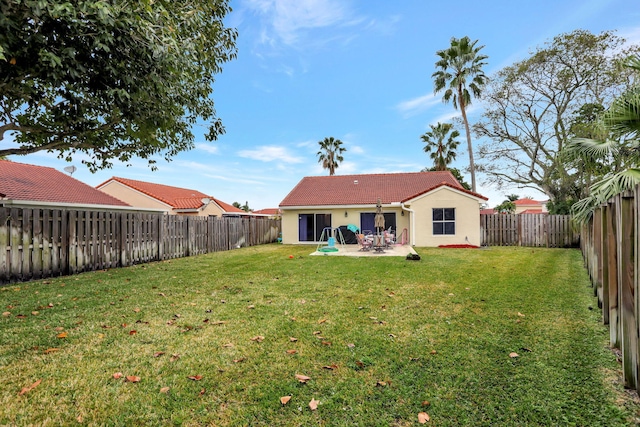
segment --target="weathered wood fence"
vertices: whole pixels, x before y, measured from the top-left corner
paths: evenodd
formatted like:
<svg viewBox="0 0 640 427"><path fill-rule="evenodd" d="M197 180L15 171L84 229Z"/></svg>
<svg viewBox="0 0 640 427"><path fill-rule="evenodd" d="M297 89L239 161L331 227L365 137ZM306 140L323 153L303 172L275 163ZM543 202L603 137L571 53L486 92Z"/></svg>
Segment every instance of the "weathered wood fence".
<svg viewBox="0 0 640 427"><path fill-rule="evenodd" d="M639 372L639 339L640 321L639 287L640 237L638 231L640 224L639 210L640 206L640 185L635 190L619 194L597 209L589 223L583 225L581 246L584 258L602 313L603 323L609 325L611 347L620 349L622 355L623 375L626 387L640 389L638 378Z"/></svg>
<svg viewBox="0 0 640 427"><path fill-rule="evenodd" d="M94 270L127 266L135 264L189 256L273 242L277 240L280 230L280 221L266 218L254 217L247 218L179 216L137 212L34 209L0 207L0 246L4 253L0 253L0 284L65 275Z"/></svg>
<svg viewBox="0 0 640 427"><path fill-rule="evenodd" d="M580 236L573 228L570 215L526 214L480 214L481 230L481 244L489 246L515 246L538 247L552 247L563 248L579 246Z"/></svg>

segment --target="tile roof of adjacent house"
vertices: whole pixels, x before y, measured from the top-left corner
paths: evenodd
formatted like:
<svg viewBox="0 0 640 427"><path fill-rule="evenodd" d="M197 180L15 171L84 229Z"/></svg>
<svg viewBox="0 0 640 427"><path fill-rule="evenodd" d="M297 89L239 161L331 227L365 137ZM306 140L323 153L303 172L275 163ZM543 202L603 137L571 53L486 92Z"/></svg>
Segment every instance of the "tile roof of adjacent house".
<svg viewBox="0 0 640 427"><path fill-rule="evenodd" d="M281 214L280 209L276 208L264 208L266 209L262 209L254 211L253 212L254 214L269 215L277 215Z"/></svg>
<svg viewBox="0 0 640 427"><path fill-rule="evenodd" d="M0 160L0 192L8 199L14 201L33 201L49 203L76 204L85 206L90 205L107 205L128 207L128 204L98 190L64 173L52 168L21 163L5 160Z"/></svg>
<svg viewBox="0 0 640 427"><path fill-rule="evenodd" d="M379 197L383 204L404 202L442 186L446 186L482 199L489 200L483 196L464 189L450 172L423 172L324 176L304 177L280 203L280 207L307 206L353 205L375 205Z"/></svg>
<svg viewBox="0 0 640 427"><path fill-rule="evenodd" d="M544 211L541 209L527 209L519 213L522 214L548 214L548 212Z"/></svg>
<svg viewBox="0 0 640 427"><path fill-rule="evenodd" d="M480 214L491 215L498 213L493 209L481 209L480 212Z"/></svg>
<svg viewBox="0 0 640 427"><path fill-rule="evenodd" d="M206 198L212 200L222 208L225 212L238 213L245 213L242 210L196 190L188 189L166 185L117 177L113 177L97 186L99 188L112 181L118 182L158 200L170 206L175 209L200 209L204 204L202 200Z"/></svg>
<svg viewBox="0 0 640 427"><path fill-rule="evenodd" d="M513 202L516 206L539 206L543 205L544 202L534 200L530 198L525 198L523 199L518 199Z"/></svg>

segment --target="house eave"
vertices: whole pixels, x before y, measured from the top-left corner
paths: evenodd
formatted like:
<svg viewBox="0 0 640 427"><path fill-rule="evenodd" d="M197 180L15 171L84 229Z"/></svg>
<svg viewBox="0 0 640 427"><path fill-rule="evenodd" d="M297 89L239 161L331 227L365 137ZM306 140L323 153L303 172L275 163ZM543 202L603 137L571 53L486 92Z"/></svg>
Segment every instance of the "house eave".
<svg viewBox="0 0 640 427"><path fill-rule="evenodd" d="M9 207L13 206L17 207L24 206L55 208L80 209L118 210L123 211L135 211L159 213L166 212L163 210L148 208L138 208L131 206L108 205L100 204L84 204L60 202L53 202L41 201L25 200L5 199L0 201L0 205Z"/></svg>
<svg viewBox="0 0 640 427"><path fill-rule="evenodd" d="M371 204L347 204L325 205L310 205L288 206L280 206L281 211L292 210L298 210L321 209L361 209L365 208L368 209L372 208L376 208L376 204L375 203ZM392 202L390 203L381 204L382 208L401 208L401 202Z"/></svg>

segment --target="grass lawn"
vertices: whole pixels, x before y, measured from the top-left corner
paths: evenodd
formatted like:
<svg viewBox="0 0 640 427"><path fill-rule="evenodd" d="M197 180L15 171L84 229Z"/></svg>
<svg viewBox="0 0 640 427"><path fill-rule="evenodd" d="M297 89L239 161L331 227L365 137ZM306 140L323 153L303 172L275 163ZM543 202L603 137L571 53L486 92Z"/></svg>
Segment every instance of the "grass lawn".
<svg viewBox="0 0 640 427"><path fill-rule="evenodd" d="M355 426L419 426L418 413L429 414L428 425L447 426L474 425L538 426L556 425L605 426L628 425L636 421L639 407L622 390L619 380L620 367L607 346L607 336L579 251L523 248L457 249L418 249L422 261L391 258L310 257L314 247L268 245L183 259L8 286L0 290L0 425L72 425ZM320 402L313 412L308 405L312 400ZM310 377L305 383L296 379L296 374ZM292 396L284 406L279 399Z"/></svg>

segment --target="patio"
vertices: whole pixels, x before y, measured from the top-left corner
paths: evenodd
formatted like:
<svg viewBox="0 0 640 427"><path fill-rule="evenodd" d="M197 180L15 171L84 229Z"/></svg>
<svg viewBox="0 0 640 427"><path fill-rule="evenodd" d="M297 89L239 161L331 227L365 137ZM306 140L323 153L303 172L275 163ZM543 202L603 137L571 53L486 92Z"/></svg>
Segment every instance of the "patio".
<svg viewBox="0 0 640 427"><path fill-rule="evenodd" d="M332 252L323 252L317 250L310 254L314 256L318 255L321 256L340 256L363 257L377 257L394 256L405 257L409 254L418 254L411 245L393 245L384 248L384 250L379 252L373 249L366 251L361 251L359 245L348 244L344 245L339 244L334 247L339 250Z"/></svg>

